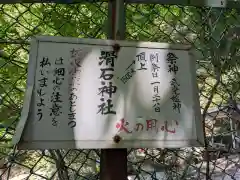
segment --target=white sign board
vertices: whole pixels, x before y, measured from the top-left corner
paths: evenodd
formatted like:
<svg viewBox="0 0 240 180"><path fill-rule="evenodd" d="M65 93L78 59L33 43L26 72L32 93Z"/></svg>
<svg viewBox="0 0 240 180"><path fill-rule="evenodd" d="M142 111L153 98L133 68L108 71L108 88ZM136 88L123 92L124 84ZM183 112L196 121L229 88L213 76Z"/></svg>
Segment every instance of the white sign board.
<svg viewBox="0 0 240 180"><path fill-rule="evenodd" d="M30 54L26 95L21 119L18 125L14 141L20 149L74 148L134 148L153 147L157 148L170 147L203 146L203 132L196 80L195 63L189 46L164 44L165 43L135 42L72 38L40 36L32 39Z"/></svg>

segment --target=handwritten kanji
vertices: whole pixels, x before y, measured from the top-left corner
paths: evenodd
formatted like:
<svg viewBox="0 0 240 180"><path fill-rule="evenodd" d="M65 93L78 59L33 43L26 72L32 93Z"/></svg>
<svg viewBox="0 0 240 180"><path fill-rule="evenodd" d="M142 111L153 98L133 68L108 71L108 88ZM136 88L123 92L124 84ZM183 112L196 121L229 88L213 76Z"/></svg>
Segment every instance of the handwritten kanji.
<svg viewBox="0 0 240 180"><path fill-rule="evenodd" d="M160 103L157 103L153 105L155 112L160 112Z"/></svg>
<svg viewBox="0 0 240 180"><path fill-rule="evenodd" d="M152 75L153 79L154 78L158 77L158 73L157 72L153 72Z"/></svg>
<svg viewBox="0 0 240 180"><path fill-rule="evenodd" d="M51 115L56 116L58 116L63 113L59 110L63 107L62 106L54 102L52 105L51 109L50 107L51 111L50 116L53 116Z"/></svg>
<svg viewBox="0 0 240 180"><path fill-rule="evenodd" d="M174 72L174 74L176 74L178 70L178 66L176 65L176 61L178 58L175 54L170 52L170 53L167 54L167 60L169 65L167 66L169 67L168 72Z"/></svg>
<svg viewBox="0 0 240 180"><path fill-rule="evenodd" d="M97 114L100 113L103 115L104 114L116 114L116 112L117 111L113 110L113 104L111 99L108 99L105 104L104 99L104 98L99 99L102 101L102 104L98 105L99 110L98 110Z"/></svg>
<svg viewBox="0 0 240 180"><path fill-rule="evenodd" d="M71 53L71 57L73 60L75 64L75 66L79 68L80 67L82 67L82 65L81 65L83 60L85 57L89 52L87 49L87 51L82 49L72 49L74 50L70 51Z"/></svg>
<svg viewBox="0 0 240 180"><path fill-rule="evenodd" d="M174 102L173 105L173 110L177 110L178 112L179 113L180 113L181 105L182 104L178 102Z"/></svg>
<svg viewBox="0 0 240 180"><path fill-rule="evenodd" d="M105 80L111 80L112 79L114 75L111 73L115 70L112 68L101 68L100 71L101 69L101 74L99 78L103 78Z"/></svg>
<svg viewBox="0 0 240 180"><path fill-rule="evenodd" d="M62 102L61 97L63 96L59 93L61 92L53 92L51 98L51 102L58 102L56 103Z"/></svg>
<svg viewBox="0 0 240 180"><path fill-rule="evenodd" d="M55 68L54 75L54 76L58 75L56 76L64 76L65 74L65 68Z"/></svg>
<svg viewBox="0 0 240 180"><path fill-rule="evenodd" d="M169 69L168 72L172 73L170 72L174 72L175 75L178 70L178 65L177 67L174 63L173 65L169 65Z"/></svg>
<svg viewBox="0 0 240 180"><path fill-rule="evenodd" d="M151 53L150 56L150 61L153 62L153 61L158 62L159 58L158 60L158 53L155 54Z"/></svg>
<svg viewBox="0 0 240 180"><path fill-rule="evenodd" d="M137 60L140 64L140 68L136 70L147 70L147 68L145 67L147 59L146 61L146 53L144 52L142 52L136 55Z"/></svg>
<svg viewBox="0 0 240 180"><path fill-rule="evenodd" d="M169 122L165 121L165 128L166 132L173 133L175 133L176 132L175 128L171 130L169 128L168 123Z"/></svg>
<svg viewBox="0 0 240 180"><path fill-rule="evenodd" d="M153 87L154 93L157 93L158 95L159 91L159 87L157 86L155 86Z"/></svg>
<svg viewBox="0 0 240 180"><path fill-rule="evenodd" d="M113 83L112 82L108 82L108 85L106 85L106 82L102 81L101 84L104 85L100 88L99 89L100 92L98 93L101 94L103 97L105 93L106 94L110 97L108 98L112 98L112 96L115 92L116 94L117 88L117 87L113 85Z"/></svg>
<svg viewBox="0 0 240 180"><path fill-rule="evenodd" d="M179 97L180 93L176 93L175 95L174 93L170 99L175 102L180 102L180 101Z"/></svg>
<svg viewBox="0 0 240 180"><path fill-rule="evenodd" d="M126 121L124 120L126 119L121 119L120 122L119 121L116 125L117 130L118 128L118 132L122 132L122 131L127 133L131 133L133 132L129 130L127 126L130 124Z"/></svg>
<svg viewBox="0 0 240 180"><path fill-rule="evenodd" d="M46 66L51 66L51 62L50 64L49 59L48 57L43 57L41 61L40 62L40 67L42 68Z"/></svg>
<svg viewBox="0 0 240 180"><path fill-rule="evenodd" d="M56 76L54 80L53 79L53 83L57 85L61 85L63 80L64 80L64 79L57 76Z"/></svg>
<svg viewBox="0 0 240 180"><path fill-rule="evenodd" d="M156 103L160 101L161 99L160 95L156 94L154 94L152 98L153 98L153 102L157 102Z"/></svg>
<svg viewBox="0 0 240 180"><path fill-rule="evenodd" d="M157 127L157 120L155 119L149 119L151 120L146 120L146 129L147 131L151 130L155 130Z"/></svg>
<svg viewBox="0 0 240 180"><path fill-rule="evenodd" d="M105 65L108 65L106 66L111 65L113 68L114 66L114 62L117 57L116 52L114 51L101 51L101 56L99 58L100 60L99 65L102 65L105 60Z"/></svg>
<svg viewBox="0 0 240 180"><path fill-rule="evenodd" d="M151 82L152 85L156 84L160 84L160 82L156 81L155 82Z"/></svg>
<svg viewBox="0 0 240 180"><path fill-rule="evenodd" d="M152 64L152 71L154 72L159 71L160 68L157 64L153 63Z"/></svg>
<svg viewBox="0 0 240 180"><path fill-rule="evenodd" d="M172 64L176 63L175 62L178 58L174 53L170 52L167 54L167 61Z"/></svg>
<svg viewBox="0 0 240 180"><path fill-rule="evenodd" d="M120 120L121 121L116 123L116 127L118 130L118 132L124 132L128 134L135 133L144 132L142 131L158 133L162 132L166 132L172 134L176 133L177 128L178 124L179 126L178 121L174 120L175 121L163 121L155 119L147 119L145 124L140 122L136 122L134 127L131 131L129 128L129 122L123 118Z"/></svg>

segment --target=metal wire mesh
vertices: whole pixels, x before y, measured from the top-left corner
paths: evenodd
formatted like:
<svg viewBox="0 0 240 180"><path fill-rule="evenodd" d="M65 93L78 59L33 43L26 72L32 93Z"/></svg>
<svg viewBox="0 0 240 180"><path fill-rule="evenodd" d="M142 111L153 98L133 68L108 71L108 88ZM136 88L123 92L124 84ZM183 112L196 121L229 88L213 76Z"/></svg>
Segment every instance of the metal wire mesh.
<svg viewBox="0 0 240 180"><path fill-rule="evenodd" d="M240 110L238 105L240 84L239 57L239 39L240 31L239 22L240 16L238 10L234 9L202 8L177 6L130 4L126 8L127 32L127 40L134 40L177 43L191 44L197 50L196 54L198 65L197 69L198 83L200 91L200 100L205 129L207 148L155 149L128 149L128 169L129 179L206 179L207 175L212 179L239 179L239 133L239 116ZM31 36L41 34L105 39L107 30L107 3L76 4L68 5L35 3L31 4L0 5L0 179L6 180L15 178L22 179L99 179L99 164L100 150L67 150L19 151L11 146L10 142L15 130L16 123L19 118L23 102L23 96L25 89L29 46L28 41Z"/></svg>

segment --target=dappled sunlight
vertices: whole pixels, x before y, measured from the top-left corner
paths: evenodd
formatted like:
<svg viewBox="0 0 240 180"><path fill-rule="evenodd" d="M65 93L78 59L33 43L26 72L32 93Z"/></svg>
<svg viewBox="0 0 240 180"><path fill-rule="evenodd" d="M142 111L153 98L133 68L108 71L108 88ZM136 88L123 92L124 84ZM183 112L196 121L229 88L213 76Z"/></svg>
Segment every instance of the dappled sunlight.
<svg viewBox="0 0 240 180"><path fill-rule="evenodd" d="M128 4L126 6L126 40L141 41L162 42L191 45L196 51L195 56L197 63L196 68L192 70L197 72L197 82L199 89L199 96L207 143L209 150L202 148L145 148L140 152L136 149L128 149L128 173L131 178L142 179L146 178L153 179L204 179L208 170L212 179L238 179L239 158L235 154L239 153L239 83L239 16L237 9L231 8L216 8L151 4ZM0 142L0 179L10 179L20 177L31 179L58 179L62 180L71 179L99 179L100 150L84 150L80 149L31 151L17 150L10 142L16 129L16 124L20 118L26 84L29 49L29 40L36 35L45 35L103 39L107 39L108 23L107 18L108 2L95 2L93 3L59 4L54 3L12 4L0 4ZM173 121L180 118L191 120L191 105L187 102L181 102L182 111L190 112L174 118L165 117L161 119L170 119L169 124L160 124L160 134L140 131L143 123L145 129L156 121L152 119L159 116L151 112L151 102L149 98L151 94L149 84L144 79L151 74L138 72L134 75L130 73L131 79L123 86L121 80L125 66L116 63L116 69L122 69L115 73L120 79L114 78L113 82L119 86L119 92L113 96L112 100L121 116L117 117L111 116L106 116L94 124L87 118L78 121L89 127L95 126L95 129L103 129L96 133L93 129L94 138L99 139L107 134L111 134L109 141L110 146L117 146L112 137L117 134L124 139L119 145L125 141L132 147L138 143L138 139L146 137L157 138L167 138L167 132L162 131L168 125L173 125L168 130L173 132L176 124L175 130L179 131L179 127L185 127L189 129L180 133L187 134L193 133L193 124ZM67 113L62 122L66 122L67 131L65 127L59 130L59 136L54 136L55 131L50 131L52 136L46 136L48 127L42 126L39 131L33 131L47 138L62 140L67 138L62 135L69 134L68 138L73 139L85 135L87 128L79 126L70 120ZM162 111L164 112L172 105L167 100L171 94L169 85L160 88ZM68 90L69 95L73 92L81 94L82 98L78 103L84 105L88 100L101 102L99 96L95 97L84 95L94 91L85 87L84 93L72 90ZM91 101L86 106L76 110L78 114L95 111L89 117L96 118L97 105L90 111ZM139 52L135 49L125 54L123 60L130 64ZM71 148L85 148L78 142L64 141ZM126 127L128 121L128 131L138 131L133 135L120 131L122 125ZM166 74L161 74L161 81L169 81L172 77ZM90 61L86 63L89 71L87 75L92 74ZM156 147L157 142L151 141L148 147ZM63 97L67 103L69 97L64 93ZM180 94L190 95L187 89ZM148 113L148 117L136 116L136 114L143 115ZM46 52L52 53L53 49L47 48ZM38 124L37 117L33 117L34 122ZM134 136L135 141L126 141ZM92 55L86 55L87 59L91 59ZM64 103L65 109L71 105ZM58 141L58 147L62 146L62 142ZM95 142L91 146L100 147ZM61 54L62 50L58 50L56 55ZM96 80L95 82L100 87L100 81ZM53 144L50 140L46 147ZM166 145L163 141L159 146ZM93 74L100 75L100 71ZM52 122L51 118L49 121L50 127ZM83 74L84 79L89 78ZM184 77L179 74L177 78ZM160 65L164 68L164 62ZM124 116L130 112L130 116ZM74 82L78 83L76 77ZM30 112L31 117L34 112Z"/></svg>

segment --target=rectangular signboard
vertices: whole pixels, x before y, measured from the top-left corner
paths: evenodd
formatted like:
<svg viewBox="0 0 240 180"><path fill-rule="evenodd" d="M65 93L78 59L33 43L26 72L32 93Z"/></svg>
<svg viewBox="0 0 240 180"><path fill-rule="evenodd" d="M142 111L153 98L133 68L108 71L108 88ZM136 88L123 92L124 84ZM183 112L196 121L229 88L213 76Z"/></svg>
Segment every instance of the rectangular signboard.
<svg viewBox="0 0 240 180"><path fill-rule="evenodd" d="M84 39L60 37L40 36L32 39L31 44L26 94L21 119L18 125L14 141L20 149L76 148L135 148L152 147L156 148L171 147L203 146L203 131L196 80L196 74L195 61L191 52L191 47L187 45L174 45L162 43L117 41L108 40Z"/></svg>

